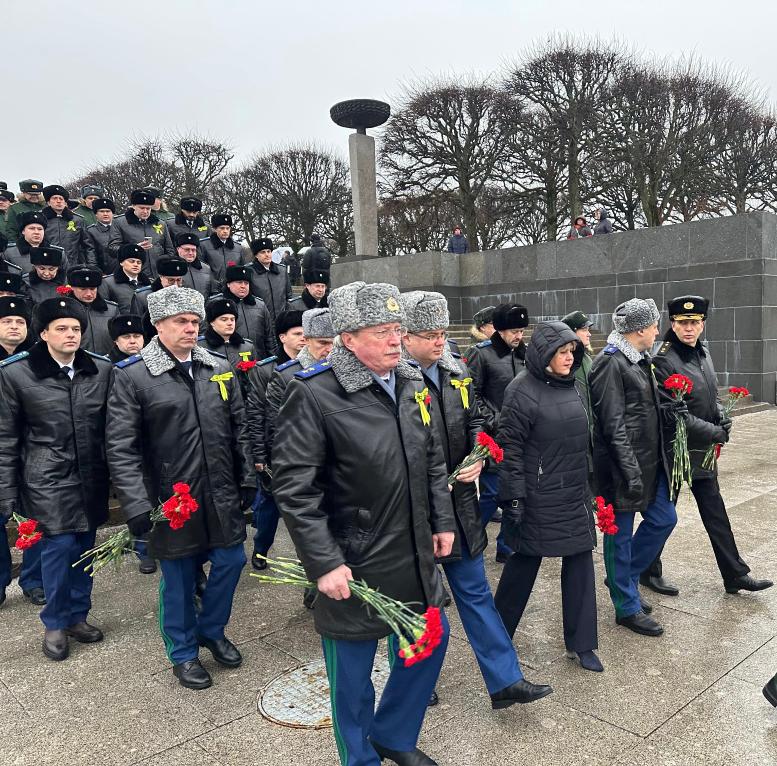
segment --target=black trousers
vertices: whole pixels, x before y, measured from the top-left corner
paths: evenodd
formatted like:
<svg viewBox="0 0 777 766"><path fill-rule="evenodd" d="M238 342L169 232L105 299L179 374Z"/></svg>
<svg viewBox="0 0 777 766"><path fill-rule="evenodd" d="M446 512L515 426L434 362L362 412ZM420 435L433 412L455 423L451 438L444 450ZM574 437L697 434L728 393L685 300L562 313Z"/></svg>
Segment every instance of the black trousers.
<svg viewBox="0 0 777 766"><path fill-rule="evenodd" d="M695 499L702 522L707 532L719 570L725 583L749 573L750 569L739 554L717 479L713 477L708 479L694 479L691 489ZM663 571L660 553L644 574L655 577L661 577Z"/></svg>
<svg viewBox="0 0 777 766"><path fill-rule="evenodd" d="M577 652L589 651L598 648L596 599L593 562L591 550L562 558L561 583L564 640L567 650ZM528 556L515 552L505 564L495 597L495 604L509 635L513 637L529 599L542 561L542 557Z"/></svg>

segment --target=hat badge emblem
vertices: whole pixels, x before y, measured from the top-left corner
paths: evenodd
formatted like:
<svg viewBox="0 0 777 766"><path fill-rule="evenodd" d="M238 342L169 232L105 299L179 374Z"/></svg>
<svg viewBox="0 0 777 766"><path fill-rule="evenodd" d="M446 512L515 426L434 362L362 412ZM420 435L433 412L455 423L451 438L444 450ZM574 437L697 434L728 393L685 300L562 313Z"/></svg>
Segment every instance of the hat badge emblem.
<svg viewBox="0 0 777 766"><path fill-rule="evenodd" d="M683 308L687 310L695 308L694 307L694 303L690 301L688 301L683 304Z"/></svg>
<svg viewBox="0 0 777 766"><path fill-rule="evenodd" d="M394 297L390 296L386 301L386 308L390 311L395 313L401 311L398 303Z"/></svg>
<svg viewBox="0 0 777 766"><path fill-rule="evenodd" d="M65 307L66 305L64 301L60 301L60 307Z"/></svg>
<svg viewBox="0 0 777 766"><path fill-rule="evenodd" d="M9 306L11 308L15 308L16 306L16 304L14 303L10 303Z"/></svg>

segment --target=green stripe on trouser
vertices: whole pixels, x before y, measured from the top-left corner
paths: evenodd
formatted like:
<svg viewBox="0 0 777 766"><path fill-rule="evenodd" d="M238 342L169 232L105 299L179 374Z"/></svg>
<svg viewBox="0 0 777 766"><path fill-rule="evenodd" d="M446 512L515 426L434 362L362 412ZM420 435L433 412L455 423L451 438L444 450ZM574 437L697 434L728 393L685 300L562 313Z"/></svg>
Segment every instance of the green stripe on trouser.
<svg viewBox="0 0 777 766"><path fill-rule="evenodd" d="M333 731L341 764L347 766L348 760L348 750L344 739L341 734L337 715L337 711L335 697L336 697L337 655L335 642L331 639L322 636L322 643L324 648L325 662L330 689L330 699L331 713L333 725Z"/></svg>
<svg viewBox="0 0 777 766"><path fill-rule="evenodd" d="M398 657L398 641L397 636L392 632L387 639L388 659L390 672L393 669Z"/></svg>
<svg viewBox="0 0 777 766"><path fill-rule="evenodd" d="M615 546L614 535L604 535L604 558L605 568L608 579L608 585L612 601L616 612L616 616L620 616L621 609L625 600L624 595L616 585L615 574Z"/></svg>
<svg viewBox="0 0 777 766"><path fill-rule="evenodd" d="M159 627L165 646L165 650L169 661L173 664L172 653L174 646L172 639L164 632L164 605L165 583L164 577L160 577L159 590L159 603L158 607Z"/></svg>

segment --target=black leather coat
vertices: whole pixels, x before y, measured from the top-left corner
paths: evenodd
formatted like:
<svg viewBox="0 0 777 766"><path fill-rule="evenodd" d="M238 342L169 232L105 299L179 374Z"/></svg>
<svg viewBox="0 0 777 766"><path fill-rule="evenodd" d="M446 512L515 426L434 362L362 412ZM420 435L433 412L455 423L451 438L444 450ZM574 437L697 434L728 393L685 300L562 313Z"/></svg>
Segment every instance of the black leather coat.
<svg viewBox="0 0 777 766"><path fill-rule="evenodd" d="M191 222L178 212L174 217L166 221L174 247L175 245L177 236L182 233L193 234L201 240L210 236L211 232L211 228L204 220L200 214Z"/></svg>
<svg viewBox="0 0 777 766"><path fill-rule="evenodd" d="M48 535L85 532L94 529L107 520L109 477L105 454L106 401L111 373L111 363L81 350L77 350L73 366L75 373L72 381L60 372L60 367L52 358L45 343L39 342L29 350L29 355L18 361L7 360L0 364L0 517L7 517L11 510L38 521L43 532Z"/></svg>
<svg viewBox="0 0 777 766"><path fill-rule="evenodd" d="M129 278L119 265L111 275L105 277L97 291L106 299L115 302L119 308L119 313L124 314L132 313L142 317L146 309L146 302L138 299L136 295L136 290L142 287L150 286L150 281L146 275L141 272L137 277L138 287L131 286Z"/></svg>
<svg viewBox="0 0 777 766"><path fill-rule="evenodd" d="M37 304L49 298L57 297L57 288L65 285L65 271L61 266L52 280L43 280L38 277L37 273L34 269L27 274L23 279L26 289L26 294L32 304Z"/></svg>
<svg viewBox="0 0 777 766"><path fill-rule="evenodd" d="M197 257L193 262L189 263L189 269L182 279L182 286L197 290L206 301L210 296L219 291L218 285L214 281L210 267Z"/></svg>
<svg viewBox="0 0 777 766"><path fill-rule="evenodd" d="M444 592L433 554L432 533L455 531L455 520L446 481L447 470L435 429L423 424L415 395L425 387L419 372L402 361L396 370L396 404L369 372L347 349L335 348L326 365L316 365L298 373L288 387L286 399L280 411L273 451L273 492L305 570L312 581L346 563L356 577L389 596L412 604L419 612L442 603ZM373 640L390 634L390 628L361 605L355 597L339 601L320 596L314 611L315 629L324 636L349 640Z"/></svg>
<svg viewBox="0 0 777 766"><path fill-rule="evenodd" d="M210 267L214 281L223 288L226 271L229 262L240 263L242 258L241 248L230 236L225 242L221 241L215 233L211 233L211 235L200 240L200 259Z"/></svg>
<svg viewBox="0 0 777 766"><path fill-rule="evenodd" d="M248 376L249 384L248 393L246 399L246 413L254 463L267 464L268 460L268 453L266 441L267 413L266 393L268 384L273 373L278 364L288 360L284 358L280 363L278 357L273 355L260 360L250 371Z"/></svg>
<svg viewBox="0 0 777 766"><path fill-rule="evenodd" d="M256 296L264 301L274 324L275 320L279 313L286 310L289 302L293 296L290 279L286 267L272 262L267 269L255 259L251 264L251 292Z"/></svg>
<svg viewBox="0 0 777 766"><path fill-rule="evenodd" d="M257 358L262 359L276 352L276 340L273 323L267 308L261 299L257 298L249 293L244 299L239 299L227 290L212 296L213 301L223 297L230 299L236 304L238 313L235 331L246 339L250 339L254 344L256 351Z"/></svg>
<svg viewBox="0 0 777 766"><path fill-rule="evenodd" d="M107 355L115 345L113 340L110 336L108 326L111 319L119 314L119 307L115 302L107 301L98 294L91 304L81 303L87 315L87 326L82 335L81 348L103 356Z"/></svg>
<svg viewBox="0 0 777 766"><path fill-rule="evenodd" d="M152 247L147 252L147 259L143 268L144 273L152 279L157 277L156 262L162 257L173 257L175 253L166 223L162 221L153 213L145 220L140 220L135 214L133 208L128 208L124 215L117 215L113 221L108 246L109 253L112 257L117 258L119 248L123 244L139 244L146 236L151 238Z"/></svg>
<svg viewBox="0 0 777 766"><path fill-rule="evenodd" d="M82 265L97 267L97 261L91 238L87 234L87 227L83 218L66 208L58 218L52 208L46 206L42 212L47 220L45 239L51 244L63 248L69 266Z"/></svg>
<svg viewBox="0 0 777 766"><path fill-rule="evenodd" d="M110 238L112 224L107 225L100 222L96 222L87 227L87 235L94 251L97 268L105 275L112 274L119 265L115 255L110 253L108 246Z"/></svg>

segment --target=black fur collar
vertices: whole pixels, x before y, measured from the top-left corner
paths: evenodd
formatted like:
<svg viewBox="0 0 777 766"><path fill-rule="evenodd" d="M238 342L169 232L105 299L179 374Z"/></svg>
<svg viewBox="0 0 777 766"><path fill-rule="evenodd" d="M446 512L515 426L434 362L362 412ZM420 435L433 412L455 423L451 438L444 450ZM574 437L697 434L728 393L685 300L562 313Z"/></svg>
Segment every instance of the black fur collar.
<svg viewBox="0 0 777 766"><path fill-rule="evenodd" d="M113 273L114 281L118 284L129 284L130 279L126 274L120 264ZM139 286L146 286L152 283L142 270L136 278Z"/></svg>
<svg viewBox="0 0 777 766"><path fill-rule="evenodd" d="M253 294L249 292L245 298L241 299L236 296L227 288L223 293L222 297L228 298L235 301L237 303L242 303L246 305L252 306L256 305L256 300Z"/></svg>
<svg viewBox="0 0 777 766"><path fill-rule="evenodd" d="M255 259L252 264L252 268L260 275L266 272L269 272L273 274L279 274L280 270L278 266L275 262L271 262L270 266L266 267L257 260Z"/></svg>
<svg viewBox="0 0 777 766"><path fill-rule="evenodd" d="M43 215L49 220L57 218L57 214L51 207L47 205L42 211ZM66 207L63 211L61 215L63 220L69 221L74 219L74 215L70 208Z"/></svg>
<svg viewBox="0 0 777 766"><path fill-rule="evenodd" d="M53 280L42 280L38 275L33 265L28 275L29 284L32 286L40 284L53 283L60 286L65 284L65 276L61 267L59 269Z"/></svg>
<svg viewBox="0 0 777 766"><path fill-rule="evenodd" d="M215 232L212 232L209 238L213 247L217 249L223 247L229 250L235 249L235 243L231 235L222 243L222 241Z"/></svg>
<svg viewBox="0 0 777 766"><path fill-rule="evenodd" d="M199 213L191 223L191 228L195 230L198 228L207 226L206 225L204 220ZM176 215L174 220L176 224L189 226L190 224L189 219L185 218L183 214L179 212Z"/></svg>
<svg viewBox="0 0 777 766"><path fill-rule="evenodd" d="M51 356L45 342L40 341L30 348L28 360L30 368L38 379L44 379L54 377L60 374L60 366ZM72 367L78 372L90 375L96 375L98 371L96 364L82 349L77 349Z"/></svg>
<svg viewBox="0 0 777 766"><path fill-rule="evenodd" d="M302 301L308 309L319 308L328 308L328 290L320 301L317 301L309 292L306 287L302 292L300 298L301 296Z"/></svg>
<svg viewBox="0 0 777 766"><path fill-rule="evenodd" d="M195 259L191 262L187 262L190 270L191 269L202 270L202 263L199 259L199 257L195 257Z"/></svg>
<svg viewBox="0 0 777 766"><path fill-rule="evenodd" d="M28 351L35 343L35 342L30 333L15 349L12 354L20 353L24 351ZM12 355L0 344L0 360L3 360Z"/></svg>
<svg viewBox="0 0 777 766"><path fill-rule="evenodd" d="M160 223L158 217L152 212L148 219L145 221L141 221L136 215L133 209L131 207L126 210L125 215L126 219L130 224L137 225L142 225L146 224L151 225Z"/></svg>
<svg viewBox="0 0 777 766"><path fill-rule="evenodd" d="M689 361L697 354L702 356L706 356L706 351L703 343L699 340L694 347L691 347L681 341L670 327L665 334L664 340L670 342L675 350L684 361Z"/></svg>
<svg viewBox="0 0 777 766"><path fill-rule="evenodd" d="M206 343L214 349L225 345L224 339L210 326L208 326L204 335ZM243 345L244 340L240 334L235 331L228 340L228 344L233 347L238 348Z"/></svg>
<svg viewBox="0 0 777 766"><path fill-rule="evenodd" d="M506 343L498 331L495 331L490 338L492 345L500 358L504 357L514 351L519 359L524 360L526 355L526 345L522 340L517 348L513 349Z"/></svg>
<svg viewBox="0 0 777 766"><path fill-rule="evenodd" d="M79 301L87 310L98 311L96 312L102 313L106 312L108 308L108 305L103 297L98 293L92 303L86 303Z"/></svg>
<svg viewBox="0 0 777 766"><path fill-rule="evenodd" d="M32 246L30 245L24 237L19 237L16 241L16 246L20 254L24 255L28 255ZM50 246L50 242L44 235L44 240L39 247Z"/></svg>

